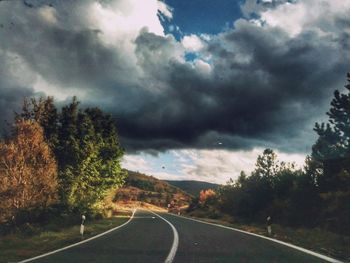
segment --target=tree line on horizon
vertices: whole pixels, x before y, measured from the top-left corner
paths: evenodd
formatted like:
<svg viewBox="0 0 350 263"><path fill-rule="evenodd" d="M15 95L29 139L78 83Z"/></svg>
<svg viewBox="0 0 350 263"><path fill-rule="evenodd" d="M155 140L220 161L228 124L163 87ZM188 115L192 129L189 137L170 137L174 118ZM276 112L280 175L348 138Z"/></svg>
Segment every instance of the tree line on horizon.
<svg viewBox="0 0 350 263"><path fill-rule="evenodd" d="M271 216L276 224L298 227L320 227L343 234L350 234L350 73L347 73L348 82L346 86L347 93L341 93L336 89L328 115L329 119L327 123L316 123L314 129L318 137L312 148L312 154L306 157L304 169L297 169L293 163L280 162L275 152L271 149L264 150L263 154L258 156L255 168L249 176L243 170L237 180L231 180L213 194L209 195L203 191L200 197L190 206L190 210L199 207L213 207L212 216L217 217L216 211L220 211L231 215L239 221L264 223L267 216Z"/></svg>
<svg viewBox="0 0 350 263"><path fill-rule="evenodd" d="M38 99L25 99L21 111L16 114L8 136L0 142L0 221L10 220L20 224L20 214L26 214L25 221L30 221L34 214L40 216L47 214L50 209L60 213L64 211L74 213L82 213L88 211L98 211L107 191L123 184L125 175L121 168L120 162L123 155L123 150L120 145L115 122L110 115L97 108L80 108L76 97L73 97L72 101L59 109L55 104L53 97L42 97Z"/></svg>

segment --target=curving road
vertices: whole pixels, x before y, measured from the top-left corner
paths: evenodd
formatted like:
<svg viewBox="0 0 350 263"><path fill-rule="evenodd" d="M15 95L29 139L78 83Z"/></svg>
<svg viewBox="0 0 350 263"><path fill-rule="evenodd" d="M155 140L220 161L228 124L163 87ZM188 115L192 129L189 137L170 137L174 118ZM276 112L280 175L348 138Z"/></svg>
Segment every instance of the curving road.
<svg viewBox="0 0 350 263"><path fill-rule="evenodd" d="M210 263L232 263L237 262L241 263L286 262L310 263L339 262L328 258L323 259L275 242L229 229L195 221L165 213L157 214L147 211L137 210L132 220L126 225L98 238L74 247L28 262L75 262L81 262L88 263L92 262L145 263Z"/></svg>

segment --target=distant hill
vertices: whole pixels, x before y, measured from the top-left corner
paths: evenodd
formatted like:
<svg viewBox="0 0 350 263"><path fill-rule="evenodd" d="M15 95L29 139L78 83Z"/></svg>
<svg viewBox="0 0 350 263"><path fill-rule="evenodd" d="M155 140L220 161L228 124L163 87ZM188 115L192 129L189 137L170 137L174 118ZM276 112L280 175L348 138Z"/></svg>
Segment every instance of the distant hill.
<svg viewBox="0 0 350 263"><path fill-rule="evenodd" d="M130 171L125 171L129 174L126 179L125 185L121 188L117 190L113 199L114 202L142 202L151 204L160 207L167 207L169 203L174 207L181 207L185 206L189 204L192 198L189 194L182 190L164 181L158 179L152 176L150 176L136 172Z"/></svg>
<svg viewBox="0 0 350 263"><path fill-rule="evenodd" d="M201 190L209 189L213 189L213 190L217 189L220 185L218 184L210 183L202 181L188 180L183 180L179 181L175 180L166 180L168 183L181 189L190 194L194 196L198 196Z"/></svg>

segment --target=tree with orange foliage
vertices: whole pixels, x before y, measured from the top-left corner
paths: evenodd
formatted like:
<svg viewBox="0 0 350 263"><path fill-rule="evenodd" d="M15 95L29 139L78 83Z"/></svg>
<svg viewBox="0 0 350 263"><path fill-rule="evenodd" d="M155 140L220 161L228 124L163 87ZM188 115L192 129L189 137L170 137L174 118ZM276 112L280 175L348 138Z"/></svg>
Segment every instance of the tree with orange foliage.
<svg viewBox="0 0 350 263"><path fill-rule="evenodd" d="M199 196L199 203L204 204L206 204L211 201L215 199L216 195L215 191L211 189L206 189L208 190L201 190Z"/></svg>
<svg viewBox="0 0 350 263"><path fill-rule="evenodd" d="M44 208L56 201L57 181L57 166L53 155L49 147L45 141L42 127L36 121L19 119L15 124L12 135L12 138L5 142L0 142L0 213L2 218L11 216L21 209Z"/></svg>

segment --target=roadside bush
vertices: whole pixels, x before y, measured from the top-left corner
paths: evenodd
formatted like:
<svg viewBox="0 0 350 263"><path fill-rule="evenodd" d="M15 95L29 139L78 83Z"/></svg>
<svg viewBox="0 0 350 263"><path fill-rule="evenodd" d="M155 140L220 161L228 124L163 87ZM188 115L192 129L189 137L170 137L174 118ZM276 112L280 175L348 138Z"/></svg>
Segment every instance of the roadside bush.
<svg viewBox="0 0 350 263"><path fill-rule="evenodd" d="M213 219L217 219L221 218L221 214L216 210L212 209L210 210L209 210L208 214L208 218Z"/></svg>
<svg viewBox="0 0 350 263"><path fill-rule="evenodd" d="M22 235L29 236L33 236L38 234L39 232L40 234L40 228L37 227L29 223L24 223L26 224L21 225L18 230L19 230L19 231Z"/></svg>

